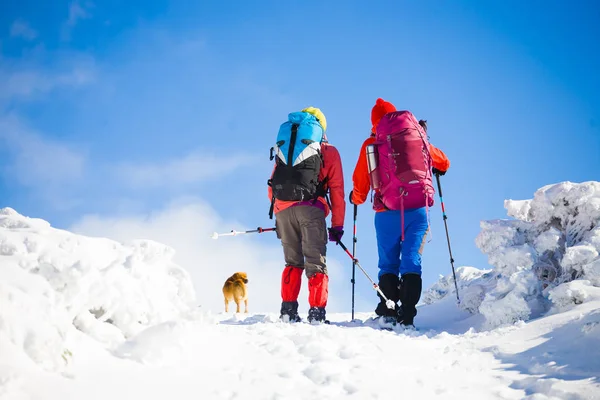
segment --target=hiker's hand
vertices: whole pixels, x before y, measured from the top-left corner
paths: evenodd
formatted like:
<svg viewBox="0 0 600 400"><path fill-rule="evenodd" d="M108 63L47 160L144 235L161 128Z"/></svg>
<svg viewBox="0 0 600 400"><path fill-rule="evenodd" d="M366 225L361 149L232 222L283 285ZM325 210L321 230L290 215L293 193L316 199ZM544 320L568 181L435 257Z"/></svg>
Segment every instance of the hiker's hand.
<svg viewBox="0 0 600 400"><path fill-rule="evenodd" d="M354 205L359 205L365 202L364 201L363 199L361 202L361 199L357 197L358 198L354 199L354 194L353 190L352 190L349 195L349 202Z"/></svg>
<svg viewBox="0 0 600 400"><path fill-rule="evenodd" d="M435 168L432 168L432 172L434 175L438 175L441 176L445 175L447 171L441 171Z"/></svg>
<svg viewBox="0 0 600 400"><path fill-rule="evenodd" d="M329 233L329 241L334 242L340 242L344 232L342 226L336 226L338 227L333 227L328 229Z"/></svg>

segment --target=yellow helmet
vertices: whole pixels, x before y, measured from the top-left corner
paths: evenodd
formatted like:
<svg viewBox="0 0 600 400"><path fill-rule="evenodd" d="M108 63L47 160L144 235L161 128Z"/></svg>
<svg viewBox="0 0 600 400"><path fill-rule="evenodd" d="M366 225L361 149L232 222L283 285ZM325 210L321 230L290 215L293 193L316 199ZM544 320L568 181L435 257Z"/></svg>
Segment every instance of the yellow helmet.
<svg viewBox="0 0 600 400"><path fill-rule="evenodd" d="M324 132L326 131L327 125L326 118L322 111L318 108L314 107L310 106L312 107L308 107L301 110L302 112L306 112L311 114L317 118L322 127Z"/></svg>

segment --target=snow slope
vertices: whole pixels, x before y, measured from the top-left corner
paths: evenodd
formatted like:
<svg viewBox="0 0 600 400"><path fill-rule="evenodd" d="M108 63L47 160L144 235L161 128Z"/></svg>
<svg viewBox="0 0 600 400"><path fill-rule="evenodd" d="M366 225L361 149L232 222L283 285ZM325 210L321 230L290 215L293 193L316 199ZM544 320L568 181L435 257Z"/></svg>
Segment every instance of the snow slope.
<svg viewBox="0 0 600 400"><path fill-rule="evenodd" d="M509 213L521 220L484 222L477 243L490 256L491 270L462 267L457 270L461 304L457 306L452 279L444 277L424 294L417 318L418 331L381 331L368 313L359 313L353 322L348 314L330 314L331 325L285 324L277 321L277 314L215 314L195 307L194 292L187 273L172 262L173 250L155 242L141 241L125 245L106 239L85 237L54 229L45 221L23 217L11 209L0 210L0 399L263 399L382 399L410 397L452 399L600 399L600 290L598 283L597 199L600 192L598 183L564 184L542 188L530 202L506 202ZM552 280L535 273L536 262L547 261L550 255L558 272Z"/></svg>
<svg viewBox="0 0 600 400"><path fill-rule="evenodd" d="M254 315L237 317L218 315L200 320L179 320L156 325L111 350L104 349L82 334L69 343L73 353L68 371L61 375L46 372L32 363L0 361L0 399L131 399L162 399L166 398L191 399L336 399L340 398L373 399L399 398L408 395L426 399L594 399L600 393L598 351L600 331L600 293L593 293L594 300L571 311L530 322L478 333L471 329L463 330L469 324L454 310L455 322L449 324L454 333L432 330L413 332L390 332L373 329L368 322L348 322L349 315L335 314L331 325L287 324L275 322L277 315ZM427 308L431 314L423 317L429 326L435 326L435 315L457 309L452 303L443 301ZM358 314L359 319L367 319L368 314Z"/></svg>

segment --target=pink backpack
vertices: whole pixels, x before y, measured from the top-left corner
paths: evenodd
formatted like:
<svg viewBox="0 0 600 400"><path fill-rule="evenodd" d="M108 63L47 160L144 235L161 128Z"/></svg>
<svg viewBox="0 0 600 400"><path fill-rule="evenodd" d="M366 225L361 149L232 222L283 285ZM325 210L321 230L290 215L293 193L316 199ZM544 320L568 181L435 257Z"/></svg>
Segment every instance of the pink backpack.
<svg viewBox="0 0 600 400"><path fill-rule="evenodd" d="M377 211L381 209L398 210L433 206L435 189L432 184L432 160L429 150L429 144L426 133L410 111L397 111L386 114L382 117L376 129L376 144L377 156L378 188L374 200L374 207Z"/></svg>

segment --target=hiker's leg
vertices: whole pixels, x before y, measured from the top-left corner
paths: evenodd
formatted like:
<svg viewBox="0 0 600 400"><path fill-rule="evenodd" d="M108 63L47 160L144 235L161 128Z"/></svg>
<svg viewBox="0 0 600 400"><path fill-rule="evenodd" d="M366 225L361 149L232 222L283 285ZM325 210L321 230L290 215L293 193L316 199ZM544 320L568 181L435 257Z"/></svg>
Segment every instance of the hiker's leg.
<svg viewBox="0 0 600 400"><path fill-rule="evenodd" d="M301 227L295 212L296 207L290 207L282 211L281 211L276 214L276 228L277 236L281 241L286 266L290 266L302 268L304 267L304 259L302 245Z"/></svg>
<svg viewBox="0 0 600 400"><path fill-rule="evenodd" d="M309 317L309 321L321 321L325 320L325 308L327 304L328 296L328 280L326 264L326 252L327 236L325 214L321 208L310 206L298 206L298 218L300 222L302 234L302 244L305 260L305 266L306 274L309 279L309 306L310 304Z"/></svg>
<svg viewBox="0 0 600 400"><path fill-rule="evenodd" d="M304 265L308 279L317 273L327 274L326 261L326 254L327 234L325 216L324 210L308 205L306 206L299 206L293 207L296 212L301 230L302 250L305 262Z"/></svg>
<svg viewBox="0 0 600 400"><path fill-rule="evenodd" d="M294 211L294 206L276 213L276 227L277 235L281 240L286 265L282 273L281 282L281 295L282 299L281 312L281 316L289 316L290 320L295 321L299 320L298 311L298 297L301 286L302 274L304 266L304 258L302 254L302 247L300 226Z"/></svg>
<svg viewBox="0 0 600 400"><path fill-rule="evenodd" d="M383 275L388 274L399 275L400 268L401 240L402 230L401 223L400 212L395 210L389 210L391 211L375 212L375 227L379 259L378 263L379 271L379 279Z"/></svg>
<svg viewBox="0 0 600 400"><path fill-rule="evenodd" d="M402 250L402 260L400 268L401 274L400 299L401 305L400 319L403 324L408 325L412 325L417 312L416 306L420 298L422 289L421 268L421 258L425 243L429 227L428 226L427 213L425 208L419 208L405 211L405 238Z"/></svg>
<svg viewBox="0 0 600 400"><path fill-rule="evenodd" d="M375 224L378 248L379 260L378 266L379 270L378 276L380 289L388 300L392 300L395 304L399 299L399 278L401 243L401 220L399 211L386 211L382 212L377 212L375 216ZM375 310L376 314L382 316L396 316L395 311L387 307L386 301L378 292L377 294L380 300Z"/></svg>
<svg viewBox="0 0 600 400"><path fill-rule="evenodd" d="M422 208L405 210L405 221L404 240L401 251L402 257L400 265L400 271L401 275L409 273L421 275L421 258L426 241L428 230L428 223L426 209Z"/></svg>

